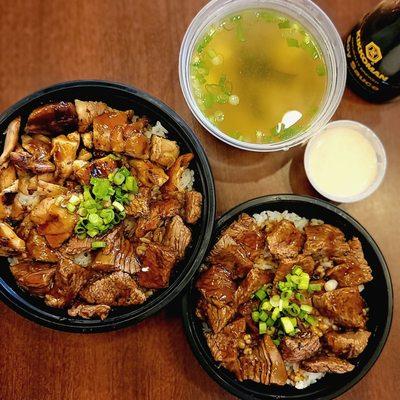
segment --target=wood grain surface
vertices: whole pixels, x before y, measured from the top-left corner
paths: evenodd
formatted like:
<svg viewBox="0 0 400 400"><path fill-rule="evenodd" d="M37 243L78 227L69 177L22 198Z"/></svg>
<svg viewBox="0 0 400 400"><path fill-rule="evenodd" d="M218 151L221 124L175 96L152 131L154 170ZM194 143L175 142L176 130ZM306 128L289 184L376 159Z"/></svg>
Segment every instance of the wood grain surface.
<svg viewBox="0 0 400 400"><path fill-rule="evenodd" d="M88 78L96 78L124 82L138 87L161 99L178 112L194 129L206 149L215 177L219 215L240 202L260 195L278 193L315 194L306 179L302 165L304 149L299 147L286 152L263 154L243 152L227 146L204 131L191 114L182 96L178 81L178 56L180 44L186 28L206 0L130 0L122 1L0 0L0 112L24 96L42 87L61 81ZM111 333L90 335L60 333L37 325L21 317L0 303L0 400L49 400L216 399L232 399L199 366L186 341L180 316L179 301L157 315L136 326ZM378 191L365 201L341 206L362 223L378 242L389 264L396 294L400 289L399 201L400 197L400 102L376 106L367 104L347 90L334 119L357 119L373 128L384 142L389 162L385 181ZM340 399L387 400L397 398L400 389L399 362L400 323L395 314L390 337L381 357L366 377ZM377 0L318 0L319 4L333 20L341 34L345 35L361 16L376 4ZM396 295L396 313L400 305Z"/></svg>

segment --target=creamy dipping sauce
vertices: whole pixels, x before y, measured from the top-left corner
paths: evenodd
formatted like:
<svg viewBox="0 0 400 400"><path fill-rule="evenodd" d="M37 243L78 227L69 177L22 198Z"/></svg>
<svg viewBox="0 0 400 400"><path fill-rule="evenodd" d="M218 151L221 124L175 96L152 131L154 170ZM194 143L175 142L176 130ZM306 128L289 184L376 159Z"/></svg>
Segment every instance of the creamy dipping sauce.
<svg viewBox="0 0 400 400"><path fill-rule="evenodd" d="M357 195L365 191L374 181L377 175L378 169L378 162L376 152L372 144L362 133L351 127L338 126L329 128L324 132L316 137L308 150L308 174L312 184L317 190L336 197L348 197Z"/></svg>

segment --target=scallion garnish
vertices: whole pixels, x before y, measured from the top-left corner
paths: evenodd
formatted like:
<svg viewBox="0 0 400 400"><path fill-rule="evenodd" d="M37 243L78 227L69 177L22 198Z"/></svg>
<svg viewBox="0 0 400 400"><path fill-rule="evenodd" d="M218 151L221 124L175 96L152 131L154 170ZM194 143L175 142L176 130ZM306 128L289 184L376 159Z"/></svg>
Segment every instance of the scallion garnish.
<svg viewBox="0 0 400 400"><path fill-rule="evenodd" d="M106 242L104 241L93 241L91 247L92 245L92 249L100 249L106 247Z"/></svg>

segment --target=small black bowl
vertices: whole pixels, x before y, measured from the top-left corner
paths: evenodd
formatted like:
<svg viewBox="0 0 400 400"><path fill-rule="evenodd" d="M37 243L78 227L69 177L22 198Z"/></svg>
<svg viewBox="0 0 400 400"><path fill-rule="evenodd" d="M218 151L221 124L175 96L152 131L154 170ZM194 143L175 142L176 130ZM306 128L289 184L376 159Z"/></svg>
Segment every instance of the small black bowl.
<svg viewBox="0 0 400 400"><path fill-rule="evenodd" d="M139 90L122 84L102 81L72 81L51 86L28 96L11 107L0 116L0 132L4 132L9 123L18 116L22 116L22 127L33 109L47 103L61 101L73 101L74 99L103 101L115 109L133 109L137 115L146 115L152 123L159 121L170 133L170 137L177 141L183 152L192 152L195 156L191 166L195 174L195 189L203 194L202 218L192 229L193 239L184 259L174 268L169 287L158 291L145 303L138 306L113 308L106 320L102 321L98 319L89 320L69 317L66 311L46 306L43 300L34 297L19 288L10 272L6 258L0 258L0 298L17 312L35 322L54 329L76 332L98 332L114 330L136 323L157 312L171 301L182 291L201 263L211 237L215 218L215 193L214 182L207 157L199 141L192 130L175 112L162 102ZM4 136L0 134L0 149L3 145Z"/></svg>
<svg viewBox="0 0 400 400"><path fill-rule="evenodd" d="M202 324L195 315L195 307L200 296L195 287L195 283L198 277L198 272L192 279L183 299L183 315L186 334L195 355L203 367L212 378L230 393L242 399L250 400L261 399L288 399L295 400L332 399L342 394L353 386L366 374L376 361L384 346L389 333L392 319L393 299L392 286L389 272L384 258L376 243L368 233L360 224L344 211L324 201L309 197L293 195L274 195L254 199L237 206L222 216L217 223L213 238L210 243L209 249L211 249L221 231L234 221L243 211L251 215L267 210L280 211L288 210L308 219L314 218L320 219L341 229L349 240L354 236L358 237L361 241L366 259L373 269L374 280L366 285L362 294L370 309L367 327L372 333L367 348L358 358L354 360L356 367L352 372L342 375L328 374L302 391L288 385L282 386L271 385L267 386L250 381L241 382L236 379L234 375L215 362L210 352L203 334Z"/></svg>

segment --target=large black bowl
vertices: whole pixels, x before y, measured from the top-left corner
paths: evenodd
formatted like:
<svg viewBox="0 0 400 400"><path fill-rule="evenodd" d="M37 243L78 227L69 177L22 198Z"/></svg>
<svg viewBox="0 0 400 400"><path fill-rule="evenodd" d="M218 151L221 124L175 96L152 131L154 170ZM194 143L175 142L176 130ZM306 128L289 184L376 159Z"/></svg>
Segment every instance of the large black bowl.
<svg viewBox="0 0 400 400"><path fill-rule="evenodd" d="M341 375L329 374L304 390L300 390L288 385L281 387L273 385L267 386L250 381L239 382L232 373L221 367L212 357L204 337L201 323L195 315L195 308L199 295L195 287L198 272L192 280L183 299L183 316L186 333L193 351L195 355L203 367L213 379L228 391L242 399L292 399L300 400L333 399L348 390L354 385L368 372L379 356L383 348L389 333L392 317L393 300L391 280L387 266L383 256L376 243L368 233L360 224L344 211L324 201L308 197L293 195L274 195L254 199L237 206L222 216L217 223L213 239L210 243L210 249L222 230L235 220L239 214L245 212L251 215L266 210L272 210L281 211L288 210L308 219L314 218L321 219L341 229L349 239L356 235L361 241L366 259L373 269L374 280L366 285L362 294L370 308L368 326L372 334L366 349L355 361L356 368L352 372Z"/></svg>
<svg viewBox="0 0 400 400"><path fill-rule="evenodd" d="M98 81L76 81L58 84L39 91L25 98L14 105L0 116L0 132L4 132L9 122L19 115L24 126L27 117L33 109L43 104L64 100L71 101L75 99L103 101L113 108L120 109L133 109L137 115L147 115L152 123L159 121L170 132L170 137L178 142L182 152L192 152L195 156L191 166L195 174L195 189L203 194L204 199L201 220L192 228L193 238L192 243L185 258L176 266L171 276L170 284L168 288L158 291L145 303L138 306L113 308L106 320L89 320L68 317L66 310L60 310L46 306L42 300L31 296L19 288L9 270L7 258L0 258L0 298L17 312L30 319L45 326L61 330L79 332L97 332L117 329L140 321L158 311L171 301L181 292L200 265L212 234L215 216L215 192L213 178L206 155L198 139L186 123L172 110L160 101L141 91L125 85L110 82ZM3 145L4 136L0 134L0 149Z"/></svg>

